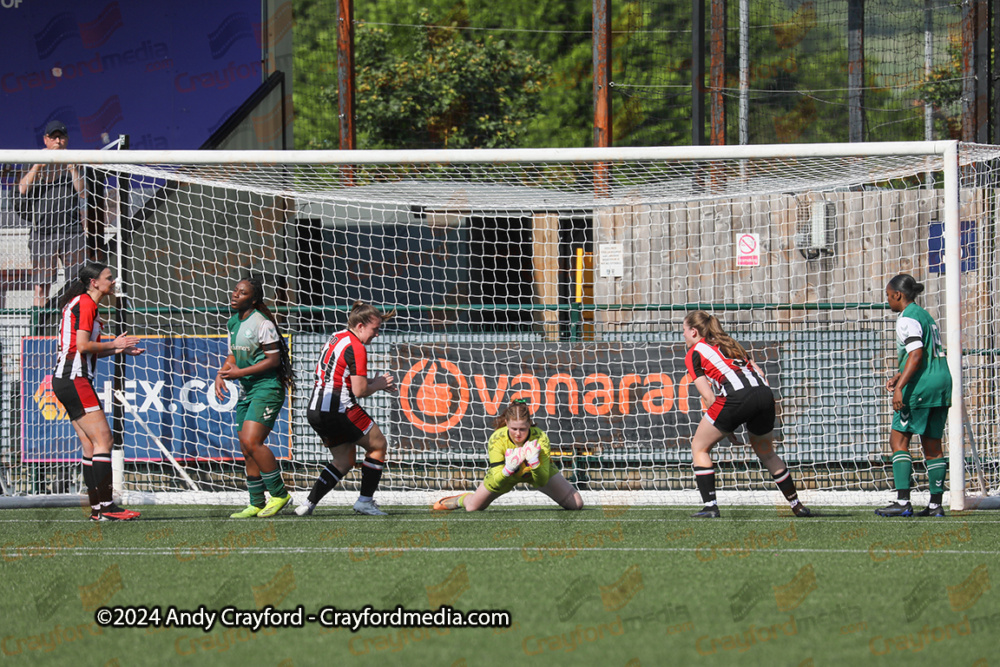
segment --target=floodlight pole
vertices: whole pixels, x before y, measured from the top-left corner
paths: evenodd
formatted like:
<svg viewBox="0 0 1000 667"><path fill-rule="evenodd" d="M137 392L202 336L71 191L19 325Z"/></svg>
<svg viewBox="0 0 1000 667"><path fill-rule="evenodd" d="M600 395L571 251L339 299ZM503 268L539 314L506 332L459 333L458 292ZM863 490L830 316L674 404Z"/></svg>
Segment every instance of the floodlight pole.
<svg viewBox="0 0 1000 667"><path fill-rule="evenodd" d="M863 111L864 99L864 0L848 0L848 100L849 142L864 142L864 115Z"/></svg>
<svg viewBox="0 0 1000 667"><path fill-rule="evenodd" d="M594 147L610 147L612 143L612 116L610 91L611 81L611 31L610 10L611 0L593 0L593 64L594 72L593 81L594 109Z"/></svg>
<svg viewBox="0 0 1000 667"><path fill-rule="evenodd" d="M739 0L739 115L739 145L745 145L749 143L749 9L749 0ZM741 166L745 167L745 163Z"/></svg>
<svg viewBox="0 0 1000 667"><path fill-rule="evenodd" d="M705 13L704 0L693 0L692 7L692 145L700 146L705 144L705 102L704 95L705 87L704 83L705 71Z"/></svg>
<svg viewBox="0 0 1000 667"><path fill-rule="evenodd" d="M354 43L353 20L353 0L338 0L337 46L338 50L338 92L339 114L339 149L344 150L352 150L356 148L355 111Z"/></svg>
<svg viewBox="0 0 1000 667"><path fill-rule="evenodd" d="M611 84L611 31L610 10L611 0L593 0L593 56L594 136L594 147L603 148L611 147L612 142L612 114L610 90ZM594 165L594 188L596 197L607 197L610 192L610 177L608 163L599 162Z"/></svg>
<svg viewBox="0 0 1000 667"><path fill-rule="evenodd" d="M726 145L725 99L723 93L725 86L726 26L726 0L711 0L710 16L711 24L710 51L711 58L710 65L710 111L711 115L710 130L710 144L715 145Z"/></svg>
<svg viewBox="0 0 1000 667"><path fill-rule="evenodd" d="M989 93L989 13L987 0L962 0L962 140L966 142L985 143L989 141L987 110Z"/></svg>

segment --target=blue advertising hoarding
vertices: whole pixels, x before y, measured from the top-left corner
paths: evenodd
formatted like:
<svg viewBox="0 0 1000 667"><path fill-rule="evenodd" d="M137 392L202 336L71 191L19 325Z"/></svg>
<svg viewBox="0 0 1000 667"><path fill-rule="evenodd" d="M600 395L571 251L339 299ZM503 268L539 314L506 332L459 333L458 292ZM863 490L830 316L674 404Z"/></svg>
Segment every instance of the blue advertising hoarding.
<svg viewBox="0 0 1000 667"><path fill-rule="evenodd" d="M44 126L54 118L63 121L69 130L69 148L97 149L122 134L130 134L132 149L197 149L263 81L261 58L264 35L259 1L231 0L210 3L186 0L158 3L111 0L49 0L42 2L5 2L0 10L0 38L5 56L0 61L0 98L5 117L0 129L0 149L40 148Z"/></svg>
<svg viewBox="0 0 1000 667"><path fill-rule="evenodd" d="M977 237L975 220L966 220L960 222L960 272L977 271ZM929 227L928 250L928 259L929 269L931 273L945 274L944 255L944 222L931 221Z"/></svg>
<svg viewBox="0 0 1000 667"><path fill-rule="evenodd" d="M144 354L126 359L124 390L125 397L149 428L178 460L243 460L233 418L239 390L236 382L228 383L230 391L225 401L219 401L214 395L214 377L227 353L226 337L166 337L143 339L142 346L147 350ZM77 461L80 455L80 445L63 407L59 404L51 390L51 374L57 355L57 340L53 337L27 337L22 339L22 457L25 462L58 461ZM130 413L126 412L124 418L124 449L126 461L157 461L165 458L156 443ZM289 399L266 442L278 458L289 458L291 449ZM94 385L107 415L112 413L114 359L99 360Z"/></svg>

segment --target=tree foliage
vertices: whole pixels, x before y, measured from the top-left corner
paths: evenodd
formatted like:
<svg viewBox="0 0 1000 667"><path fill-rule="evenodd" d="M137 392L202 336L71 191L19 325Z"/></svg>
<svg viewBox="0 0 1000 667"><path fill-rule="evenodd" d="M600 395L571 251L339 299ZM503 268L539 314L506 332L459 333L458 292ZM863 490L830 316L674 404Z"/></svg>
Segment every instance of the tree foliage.
<svg viewBox="0 0 1000 667"><path fill-rule="evenodd" d="M474 146L560 147L593 145L592 0L355 0L356 127L359 147ZM749 143L849 141L847 6L809 2L768 2L751 4ZM691 143L691 3L687 0L620 0L612 3L613 144L618 145L682 145ZM335 0L294 0L296 146L300 148L336 148L338 143L336 8ZM877 51L867 53L864 97L865 141L922 138L922 99L934 105L940 136L946 136L959 125L960 73L958 52L918 88L887 85L877 72L899 67L888 55L882 69ZM738 136L738 3L730 3L725 87L727 142L736 143ZM887 17L887 34L904 29Z"/></svg>
<svg viewBox="0 0 1000 667"><path fill-rule="evenodd" d="M294 17L293 94L295 113L295 148L300 149L337 149L339 144L338 112L336 105L331 108L329 99L322 95L322 90L337 78L337 54L336 5L326 0L295 0L293 8Z"/></svg>
<svg viewBox="0 0 1000 667"><path fill-rule="evenodd" d="M961 34L950 37L948 49L949 61L933 68L918 88L919 97L932 108L936 132L937 136L950 139L961 139L962 133L961 102L963 85L962 72L962 51Z"/></svg>
<svg viewBox="0 0 1000 667"><path fill-rule="evenodd" d="M400 39L379 26L361 23L355 31L355 124L358 148L484 148L522 146L530 124L540 113L539 95L550 70L531 54L519 51L506 41L435 25L428 10L420 9L408 20L418 26L407 33L407 39ZM297 119L309 115L309 122L297 125L297 134L305 124L307 135L298 145L311 148L333 148L339 143L337 122L315 123L316 116L336 121L338 105L335 32L315 24L311 43L318 46L332 38L334 62L323 62L315 55L321 48L297 50L297 62L314 69L301 78L306 89L296 92Z"/></svg>
<svg viewBox="0 0 1000 667"><path fill-rule="evenodd" d="M489 148L518 146L528 124L539 112L538 95L547 69L531 55L511 49L507 43L487 35L482 39L466 37L457 31L432 26L429 14L422 10L416 19L422 26L413 40L390 50L390 38L382 28L361 25L355 35L356 83L356 124L359 148ZM335 82L324 88L322 95L332 107L337 107L338 89Z"/></svg>

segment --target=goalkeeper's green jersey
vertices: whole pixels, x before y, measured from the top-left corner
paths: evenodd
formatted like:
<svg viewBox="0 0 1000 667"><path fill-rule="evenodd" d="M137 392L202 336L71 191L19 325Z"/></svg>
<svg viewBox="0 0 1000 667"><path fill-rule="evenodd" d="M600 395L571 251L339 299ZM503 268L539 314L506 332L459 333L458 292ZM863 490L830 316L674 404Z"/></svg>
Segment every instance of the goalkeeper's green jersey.
<svg viewBox="0 0 1000 667"><path fill-rule="evenodd" d="M938 328L930 314L916 303L910 303L897 318L896 329L899 372L903 371L908 357L913 351L923 348L923 356L917 371L902 389L902 397L905 405L910 409L920 409L951 406L952 380Z"/></svg>
<svg viewBox="0 0 1000 667"><path fill-rule="evenodd" d="M550 459L550 441L545 432L535 426L531 427L526 442L537 439L540 449L539 466L532 470L525 465L521 466L518 471L508 477L504 477L502 473L505 461L505 450L518 446L509 437L507 427L503 426L495 431L489 438L488 445L489 468L484 483L487 489L495 493L507 493L518 483L524 482L532 484L536 488L542 488L556 471Z"/></svg>

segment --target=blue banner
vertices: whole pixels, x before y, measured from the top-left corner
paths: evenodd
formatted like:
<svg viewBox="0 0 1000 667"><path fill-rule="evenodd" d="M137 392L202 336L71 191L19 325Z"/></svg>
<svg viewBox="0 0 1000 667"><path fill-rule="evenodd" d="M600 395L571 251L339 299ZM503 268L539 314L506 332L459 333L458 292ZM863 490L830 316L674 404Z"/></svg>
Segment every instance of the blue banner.
<svg viewBox="0 0 1000 667"><path fill-rule="evenodd" d="M960 272L977 271L977 237L975 220L966 220L960 222ZM945 274L944 253L944 222L931 221L929 227L928 254L929 272L934 273Z"/></svg>
<svg viewBox="0 0 1000 667"><path fill-rule="evenodd" d="M242 460L234 419L235 406L238 399L238 383L229 382L229 395L221 403L214 395L214 377L226 354L226 337L145 338L141 345L147 350L144 354L126 359L123 391L126 399L149 429L177 459ZM22 340L22 456L25 462L80 460L80 444L63 407L56 399L51 388L51 375L57 355L57 340L53 337L27 337ZM124 448L126 461L158 461L166 459L157 444L131 413L126 411L124 417ZM290 400L286 402L267 443L278 458L290 458ZM112 415L114 359L109 357L99 361L94 385L106 414Z"/></svg>
<svg viewBox="0 0 1000 667"><path fill-rule="evenodd" d="M178 0L160 3L110 0L49 0L42 2L11 0L0 7L0 38L4 55L0 65L0 94L5 121L0 126L0 148L42 148L42 134L47 122L58 118L69 129L69 149L98 149L121 134L131 135L131 149L197 149L263 81L261 66L263 35L259 2L244 0L217 2ZM286 21L274 29L287 29Z"/></svg>

